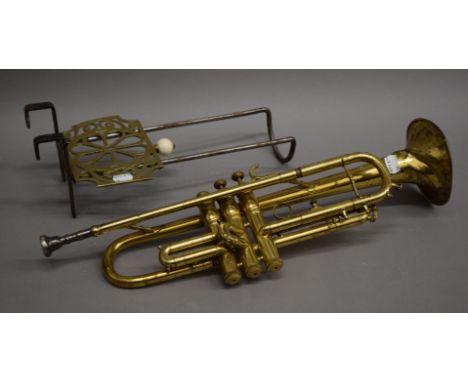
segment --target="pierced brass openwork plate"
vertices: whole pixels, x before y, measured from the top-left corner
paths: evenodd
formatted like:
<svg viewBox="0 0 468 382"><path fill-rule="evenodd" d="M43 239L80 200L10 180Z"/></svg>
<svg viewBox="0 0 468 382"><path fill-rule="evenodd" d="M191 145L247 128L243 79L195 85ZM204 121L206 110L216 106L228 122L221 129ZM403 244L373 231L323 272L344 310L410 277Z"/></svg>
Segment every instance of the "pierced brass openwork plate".
<svg viewBox="0 0 468 382"><path fill-rule="evenodd" d="M73 176L76 182L87 181L93 182L99 187L152 179L154 171L163 167L161 160L155 147L148 137L141 124L138 120L126 120L118 116L111 116L87 121L75 125L68 131L64 133L69 142L67 147Z"/></svg>
<svg viewBox="0 0 468 382"><path fill-rule="evenodd" d="M67 182L72 217L76 217L76 211L73 186L77 182L93 182L99 187L129 183L152 179L153 172L168 165L265 147L271 147L276 158L282 163L290 161L295 154L296 142L295 137L274 138L271 110L264 107L237 112L151 125L143 127L138 120L127 120L117 116L104 117L83 122L75 125L69 131L60 131L56 109L52 102L47 101L25 105L24 112L26 127L31 128L30 113L39 110L50 110L53 124L53 133L39 135L34 138L34 149L36 160L40 159L39 145L53 141L56 145L62 181ZM153 144L149 138L148 133L177 128L253 116L263 113L266 123L268 140L237 145L160 159L160 155L169 156L176 145L168 138L162 137ZM277 146L289 144L289 151L284 156Z"/></svg>

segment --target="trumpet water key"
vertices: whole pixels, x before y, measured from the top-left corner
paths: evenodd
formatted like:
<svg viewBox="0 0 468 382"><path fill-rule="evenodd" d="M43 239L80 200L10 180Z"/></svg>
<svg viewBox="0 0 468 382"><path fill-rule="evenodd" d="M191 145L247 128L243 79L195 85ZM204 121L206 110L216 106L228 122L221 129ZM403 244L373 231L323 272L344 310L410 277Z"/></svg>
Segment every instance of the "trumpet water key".
<svg viewBox="0 0 468 382"><path fill-rule="evenodd" d="M265 107L226 114L143 127L139 120L125 120L118 115L90 120L75 125L68 131L59 132L57 115L55 107L50 101L26 105L24 109L26 126L30 127L30 115L31 111L51 109L54 133L37 136L34 140L36 159L40 160L39 145L48 142L56 143L62 179L68 183L70 207L72 216L76 218L76 208L73 185L77 182L93 182L99 187L138 182L152 179L154 171L163 169L166 165L248 150L271 146L275 156L282 164L290 161L294 155L296 144L294 137L274 138L271 110ZM176 146L170 139L162 137L154 145L149 138L148 133L188 126L258 115L265 115L268 140L201 152L187 155L168 157ZM289 144L289 151L285 157L279 150L278 145ZM160 156L167 157L162 160Z"/></svg>
<svg viewBox="0 0 468 382"><path fill-rule="evenodd" d="M41 237L41 246L46 257L63 245L94 236L99 236L114 230L127 229L134 231L119 238L109 245L103 256L104 276L114 285L125 288L136 288L154 284L214 268L219 269L227 285L238 284L243 274L248 278L258 278L264 271L275 272L281 269L283 265L280 249L289 245L333 232L353 227L365 222L374 222L377 217L377 204L388 197L393 188L400 189L404 183L415 183L432 204L441 205L447 202L450 196L452 181L452 169L450 153L444 135L433 122L423 119L415 119L407 129L407 147L381 159L369 153L352 153L277 173L261 176L252 173L248 181L240 170L231 175L236 185L228 187L225 179L217 180L214 185L216 190L211 192L201 191L196 197L139 214L95 226L61 237ZM138 244L152 242L172 236L180 236L167 244L154 246L159 252L159 258L162 268L140 275L122 275L115 270L114 261L117 255ZM146 221L176 212L194 208L197 213L160 225L142 225ZM294 212L294 208L305 202L309 202L309 208ZM286 216L280 216L279 212L284 205L290 212ZM286 186L281 189L259 194L274 186ZM322 172L337 169L337 173L326 175ZM332 196L334 201L326 203L325 199ZM336 201L339 195L344 196Z"/></svg>

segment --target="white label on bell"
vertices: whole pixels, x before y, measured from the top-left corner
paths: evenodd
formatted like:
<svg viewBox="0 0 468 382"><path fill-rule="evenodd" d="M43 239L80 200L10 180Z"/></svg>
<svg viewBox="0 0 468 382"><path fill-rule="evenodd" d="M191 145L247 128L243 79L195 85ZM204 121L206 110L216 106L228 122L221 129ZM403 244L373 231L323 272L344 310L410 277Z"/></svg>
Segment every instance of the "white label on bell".
<svg viewBox="0 0 468 382"><path fill-rule="evenodd" d="M118 183L132 181L133 179L133 175L130 173L124 173L116 175L115 176L114 174L112 178L114 182Z"/></svg>
<svg viewBox="0 0 468 382"><path fill-rule="evenodd" d="M401 171L398 161L397 156L392 154L393 155L388 155L388 156L384 158L385 163L388 169L390 174L395 174Z"/></svg>

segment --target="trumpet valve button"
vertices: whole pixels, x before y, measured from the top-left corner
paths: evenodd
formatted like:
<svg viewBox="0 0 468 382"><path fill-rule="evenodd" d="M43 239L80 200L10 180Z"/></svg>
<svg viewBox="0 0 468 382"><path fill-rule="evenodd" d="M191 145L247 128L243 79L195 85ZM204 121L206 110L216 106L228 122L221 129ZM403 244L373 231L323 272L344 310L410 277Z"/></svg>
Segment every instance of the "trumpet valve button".
<svg viewBox="0 0 468 382"><path fill-rule="evenodd" d="M244 178L244 172L240 171L235 171L232 175L232 180L233 180L240 183Z"/></svg>
<svg viewBox="0 0 468 382"><path fill-rule="evenodd" d="M175 147L174 143L170 139L166 138L162 138L157 141L157 146L158 152L162 155L168 155L172 153Z"/></svg>
<svg viewBox="0 0 468 382"><path fill-rule="evenodd" d="M214 186L216 189L221 190L219 189L224 189L226 187L227 183L225 179L219 179L215 181Z"/></svg>

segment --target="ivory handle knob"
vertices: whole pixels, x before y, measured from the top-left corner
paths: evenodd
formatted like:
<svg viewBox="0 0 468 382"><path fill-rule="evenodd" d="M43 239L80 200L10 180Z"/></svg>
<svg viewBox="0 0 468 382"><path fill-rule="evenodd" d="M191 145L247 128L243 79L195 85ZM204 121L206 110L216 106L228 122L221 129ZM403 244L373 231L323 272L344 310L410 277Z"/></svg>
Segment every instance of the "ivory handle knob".
<svg viewBox="0 0 468 382"><path fill-rule="evenodd" d="M157 141L157 148L160 154L163 155L168 155L172 153L174 149L175 145L174 144L170 139L166 138L162 138Z"/></svg>

